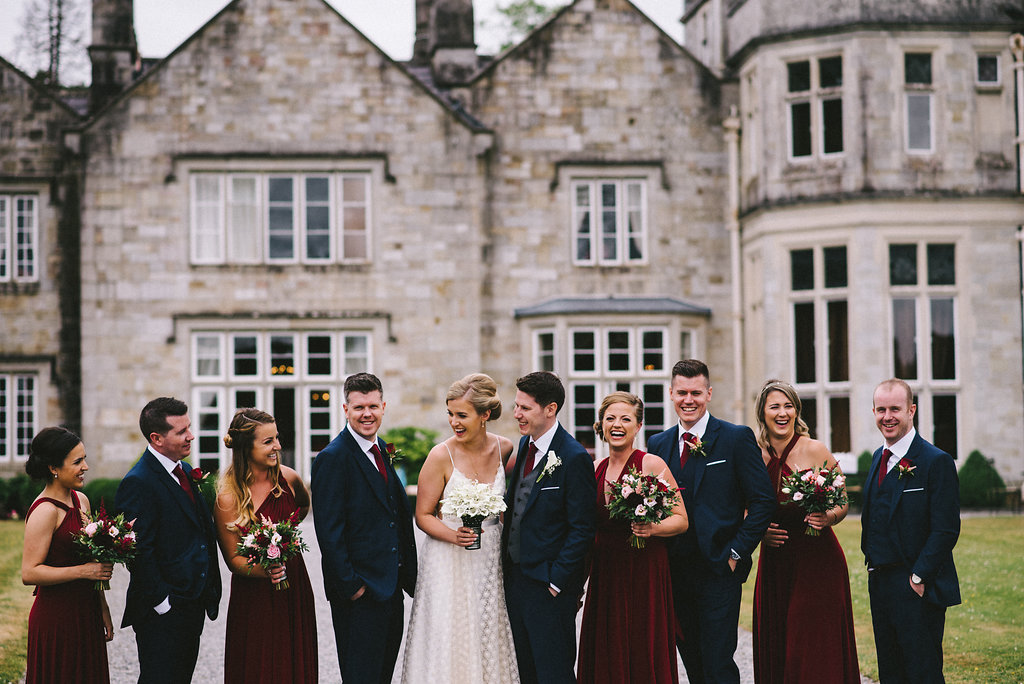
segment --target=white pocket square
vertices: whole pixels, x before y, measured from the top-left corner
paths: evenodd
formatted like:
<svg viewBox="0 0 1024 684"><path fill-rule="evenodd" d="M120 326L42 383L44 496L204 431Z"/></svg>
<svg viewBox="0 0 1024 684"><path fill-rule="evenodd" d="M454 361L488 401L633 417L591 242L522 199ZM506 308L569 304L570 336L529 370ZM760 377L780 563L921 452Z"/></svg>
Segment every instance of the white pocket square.
<svg viewBox="0 0 1024 684"><path fill-rule="evenodd" d="M915 492L924 491L924 487L920 488L908 489L904 490L904 494L907 493Z"/></svg>
<svg viewBox="0 0 1024 684"><path fill-rule="evenodd" d="M711 462L710 462L706 464L706 467L709 467L715 465L721 464L726 462L725 458L720 460Z"/></svg>
<svg viewBox="0 0 1024 684"><path fill-rule="evenodd" d="M555 490L557 490L561 488L558 486L552 486L550 487L542 487L540 491Z"/></svg>

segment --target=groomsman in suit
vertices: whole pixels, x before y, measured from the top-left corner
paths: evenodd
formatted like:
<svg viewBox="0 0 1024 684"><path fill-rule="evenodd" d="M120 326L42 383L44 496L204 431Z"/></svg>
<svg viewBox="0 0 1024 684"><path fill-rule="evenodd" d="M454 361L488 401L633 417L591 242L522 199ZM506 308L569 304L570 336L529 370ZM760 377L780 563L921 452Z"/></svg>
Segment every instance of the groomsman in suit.
<svg viewBox="0 0 1024 684"><path fill-rule="evenodd" d="M221 592L216 535L211 513L193 478L193 468L182 460L190 455L193 436L186 404L174 398L163 397L151 400L140 414L140 428L149 445L136 464L120 482L114 506L130 520L135 519L134 530L137 536L137 555L128 565L130 576L122 627L132 626L135 632L140 666L139 683L185 684L191 681L198 655L205 618L216 619Z"/></svg>
<svg viewBox="0 0 1024 684"><path fill-rule="evenodd" d="M514 413L522 436L506 496L506 508L502 542L505 594L522 684L547 683L569 684L575 682L576 625L575 620L586 575L585 559L595 536L596 488L592 457L558 422L556 416L566 397L561 381L551 372L534 372L518 379Z"/></svg>
<svg viewBox="0 0 1024 684"><path fill-rule="evenodd" d="M734 661L742 587L752 567L751 554L762 539L776 507L776 497L753 432L747 427L731 424L711 416L707 410L712 393L707 365L697 360L683 360L673 366L670 396L680 423L650 438L647 450L665 460L679 485L689 519L689 531L670 540L669 553L675 610L681 629L676 641L691 684L738 683L741 677Z"/></svg>
<svg viewBox="0 0 1024 684"><path fill-rule="evenodd" d="M873 394L873 412L885 444L874 453L864 490L861 545L869 572L869 590L872 620L881 683L929 684L944 681L942 673L942 642L946 607L960 604L959 584L952 553L960 531L960 516L957 471L952 457L922 438L912 425L916 409L911 388L902 380L893 378L878 385Z"/></svg>
<svg viewBox="0 0 1024 684"><path fill-rule="evenodd" d="M321 550L325 592L330 603L342 680L362 684L387 684L391 682L403 634L405 592L412 596L415 588L417 556L412 527L412 514L404 488L388 457L385 442L377 436L385 409L380 379L369 373L358 373L348 377L344 384L346 427L314 458L311 481L313 521Z"/></svg>

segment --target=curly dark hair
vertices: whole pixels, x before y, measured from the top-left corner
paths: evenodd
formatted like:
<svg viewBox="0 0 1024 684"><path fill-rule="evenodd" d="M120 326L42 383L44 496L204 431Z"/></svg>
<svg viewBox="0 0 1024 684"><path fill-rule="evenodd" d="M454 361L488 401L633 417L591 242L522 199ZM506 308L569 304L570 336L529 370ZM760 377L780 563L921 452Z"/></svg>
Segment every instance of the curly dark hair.
<svg viewBox="0 0 1024 684"><path fill-rule="evenodd" d="M25 465L26 473L34 479L44 481L53 479L53 475L50 470L51 467L60 468L68 455L81 441L79 436L66 428L59 426L43 428L32 440L29 447L29 455Z"/></svg>
<svg viewBox="0 0 1024 684"><path fill-rule="evenodd" d="M565 390L558 376L548 371L536 371L519 378L516 382L517 389L534 398L541 407L556 403L556 413L561 409L565 400Z"/></svg>

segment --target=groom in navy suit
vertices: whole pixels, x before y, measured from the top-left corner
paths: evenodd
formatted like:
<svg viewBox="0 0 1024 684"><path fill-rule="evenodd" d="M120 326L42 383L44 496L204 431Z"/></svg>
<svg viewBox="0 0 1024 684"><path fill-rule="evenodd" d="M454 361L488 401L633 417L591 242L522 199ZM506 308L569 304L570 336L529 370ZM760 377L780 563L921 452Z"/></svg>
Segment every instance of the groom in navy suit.
<svg viewBox="0 0 1024 684"><path fill-rule="evenodd" d="M912 425L916 409L911 388L902 380L894 378L880 383L873 394L873 412L885 444L875 452L865 485L861 544L868 570L871 613L881 683L928 684L942 682L942 642L946 607L960 604L960 592L952 552L959 535L960 519L957 470L951 456L920 437Z"/></svg>
<svg viewBox="0 0 1024 684"><path fill-rule="evenodd" d="M314 458L311 481L313 521L321 550L325 592L330 603L342 680L362 684L390 684L403 635L404 615L403 590L412 597L415 588L417 556L412 527L412 515L405 490L388 458L385 443L378 436L385 408L380 380L370 373L358 373L348 377L344 384L346 428Z"/></svg>
<svg viewBox="0 0 1024 684"><path fill-rule="evenodd" d="M675 611L681 630L676 639L691 684L720 683L738 684L741 676L734 661L742 587L752 567L751 554L764 535L776 506L776 497L752 430L720 420L706 412L712 393L707 366L699 360L680 361L673 367L670 396L680 423L650 438L647 450L665 460L679 486L689 519L688 531L670 540L669 553Z"/></svg>
<svg viewBox="0 0 1024 684"><path fill-rule="evenodd" d="M522 684L546 683L569 684L575 683L576 617L586 575L585 558L595 536L596 483L591 455L558 423L556 416L566 396L558 376L547 372L535 372L518 379L514 413L522 436L517 453L517 459L506 494L502 548L506 601Z"/></svg>
<svg viewBox="0 0 1024 684"><path fill-rule="evenodd" d="M190 682L197 660L205 618L216 619L221 589L214 522L206 503L192 477L193 468L181 460L190 455L193 437L186 404L174 398L162 397L149 402L140 413L140 428L149 444L140 459L122 480L117 490L115 507L129 520L135 519L134 530L137 536L137 555L128 565L131 574L121 628L131 625L135 631L140 667L139 683L186 684Z"/></svg>

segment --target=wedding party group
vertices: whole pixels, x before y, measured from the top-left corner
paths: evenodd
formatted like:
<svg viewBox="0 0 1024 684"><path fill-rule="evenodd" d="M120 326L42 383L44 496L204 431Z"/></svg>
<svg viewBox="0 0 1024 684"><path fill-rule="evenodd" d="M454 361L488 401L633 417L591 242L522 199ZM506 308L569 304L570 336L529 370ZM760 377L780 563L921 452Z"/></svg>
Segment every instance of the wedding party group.
<svg viewBox="0 0 1024 684"><path fill-rule="evenodd" d="M119 485L113 511L94 511L81 492L87 467L85 445L61 426L45 428L33 439L26 471L46 484L26 519L22 579L37 590L29 618L27 682L108 682L106 647L114 628L102 588L117 561L126 563L131 576L121 625L135 631L141 683L192 681L205 619L216 619L222 594L218 550L231 574L224 653L225 682L317 682L318 670L314 596L296 526L311 510L342 679L353 684L391 684L397 671L407 684L678 683L680 657L690 683L739 683L735 656L742 589L761 544L754 590L753 671L757 683L860 683L847 561L832 529L849 511L842 471L825 444L810 437L796 389L781 380L766 381L756 400L756 431L712 416L710 371L693 358L674 364L668 392L679 421L636 447L644 420L644 403L633 393L617 390L601 400L593 429L608 451L597 461L558 421L566 389L553 372L531 372L516 380L512 414L520 434L518 444L487 429L503 412L496 382L478 372L452 383L445 397L451 435L431 449L420 471L413 506L394 467L395 450L379 436L387 405L381 381L371 373L351 374L344 383L345 428L313 460L309 490L296 472L283 464L275 418L253 407L237 410L223 439L232 460L220 477L212 511L200 491L205 475L186 462L194 438L186 404L171 397L154 398L141 412L139 425L148 447ZM913 391L895 377L874 388L873 413L884 444L875 452L863 491L862 537L880 682L942 682L942 640L946 608L961 601L952 552L960 531L957 477L954 460L916 433ZM412 597L411 617L405 625L405 595ZM425 534L417 549L413 523Z"/></svg>

